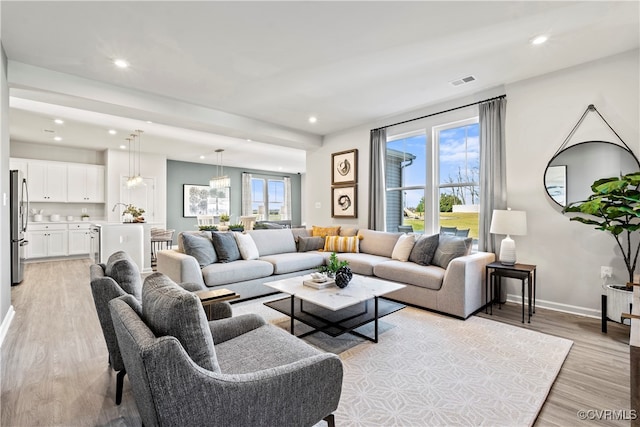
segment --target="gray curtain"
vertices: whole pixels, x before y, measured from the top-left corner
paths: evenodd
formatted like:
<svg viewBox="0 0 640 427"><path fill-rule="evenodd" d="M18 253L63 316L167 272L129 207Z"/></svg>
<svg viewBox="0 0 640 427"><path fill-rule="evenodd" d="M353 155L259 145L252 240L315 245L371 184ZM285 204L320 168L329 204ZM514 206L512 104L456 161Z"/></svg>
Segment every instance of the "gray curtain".
<svg viewBox="0 0 640 427"><path fill-rule="evenodd" d="M505 130L506 98L500 98L479 104L480 146L480 189L482 197L479 218L479 240L478 251L496 252L498 248L495 237L489 233L493 209L506 209L506 181Z"/></svg>
<svg viewBox="0 0 640 427"><path fill-rule="evenodd" d="M384 230L386 225L385 215L386 211L385 195L386 191L385 178L386 152L386 129L371 130L370 143L370 166L369 189L368 228L374 230Z"/></svg>
<svg viewBox="0 0 640 427"><path fill-rule="evenodd" d="M241 210L241 216L248 216L253 215L252 202L252 194L251 183L252 175L249 173L242 173L242 177ZM263 218L257 218L260 220Z"/></svg>

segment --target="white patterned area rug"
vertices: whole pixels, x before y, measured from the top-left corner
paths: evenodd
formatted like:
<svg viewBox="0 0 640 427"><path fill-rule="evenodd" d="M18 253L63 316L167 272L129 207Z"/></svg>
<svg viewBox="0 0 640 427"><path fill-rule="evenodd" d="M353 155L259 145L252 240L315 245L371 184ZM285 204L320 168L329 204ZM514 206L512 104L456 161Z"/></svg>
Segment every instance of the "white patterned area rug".
<svg viewBox="0 0 640 427"><path fill-rule="evenodd" d="M532 426L572 345L572 341L474 316L464 321L409 307L381 319L379 342L375 344L347 334L334 339L322 333L312 334L304 340L325 350L336 352L344 363L344 376L341 400L335 415L336 425L345 426ZM271 322L287 329L289 324L284 315L263 305L264 299L234 305L234 315L255 311ZM304 325L296 323L296 333L305 332Z"/></svg>

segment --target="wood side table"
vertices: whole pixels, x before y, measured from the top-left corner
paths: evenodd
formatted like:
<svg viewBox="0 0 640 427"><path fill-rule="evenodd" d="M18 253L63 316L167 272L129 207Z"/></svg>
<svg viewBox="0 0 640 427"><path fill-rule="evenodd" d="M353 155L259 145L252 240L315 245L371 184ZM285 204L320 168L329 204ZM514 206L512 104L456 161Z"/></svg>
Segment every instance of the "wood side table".
<svg viewBox="0 0 640 427"><path fill-rule="evenodd" d="M240 295L231 290L225 289L217 289L213 290L206 290L198 291L194 292L200 299L208 320L213 320L212 318L213 312L212 314L211 308L214 304L219 302L232 300L240 297Z"/></svg>
<svg viewBox="0 0 640 427"><path fill-rule="evenodd" d="M485 313L490 306L492 315L494 296L494 284L498 284L498 292L500 292L502 278L513 278L521 280L522 286L522 323L524 323L525 317L525 281L527 282L528 310L528 324L533 313L535 313L535 302L537 267L536 265L523 264L517 263L513 265L504 265L498 261L487 265L485 271Z"/></svg>

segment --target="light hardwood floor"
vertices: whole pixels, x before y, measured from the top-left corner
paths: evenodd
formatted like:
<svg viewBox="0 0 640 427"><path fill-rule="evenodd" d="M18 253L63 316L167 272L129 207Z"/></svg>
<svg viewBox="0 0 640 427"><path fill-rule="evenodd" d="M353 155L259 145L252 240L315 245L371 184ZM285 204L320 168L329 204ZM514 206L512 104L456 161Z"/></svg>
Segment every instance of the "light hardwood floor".
<svg viewBox="0 0 640 427"><path fill-rule="evenodd" d="M2 426L141 426L129 383L125 378L123 400L120 406L115 406L115 375L107 363L107 353L89 287L89 259L27 264L24 283L12 288L12 303L17 313L1 349L2 393L0 405ZM628 327L609 322L609 334L601 334L599 320L539 309L529 324L522 325L520 305L508 303L500 310L494 309L494 315L478 314L485 317L572 340L574 344L536 422L536 426L606 425L619 426L629 425L628 421L581 422L577 416L577 410L629 410L629 368Z"/></svg>

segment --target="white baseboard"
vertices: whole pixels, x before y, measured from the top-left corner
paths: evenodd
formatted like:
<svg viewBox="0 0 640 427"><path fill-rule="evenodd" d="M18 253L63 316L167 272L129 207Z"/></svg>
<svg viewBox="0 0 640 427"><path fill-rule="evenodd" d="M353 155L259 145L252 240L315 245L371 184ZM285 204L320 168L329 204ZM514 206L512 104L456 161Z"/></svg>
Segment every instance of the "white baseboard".
<svg viewBox="0 0 640 427"><path fill-rule="evenodd" d="M599 310L559 303L550 301L542 300L536 298L536 307L582 316L601 319L601 310ZM519 304L521 303L522 299L521 295L509 294L507 296L507 301L513 302Z"/></svg>
<svg viewBox="0 0 640 427"><path fill-rule="evenodd" d="M0 347L1 347L3 343L15 314L15 310L12 304L9 308L9 309L0 326Z"/></svg>

